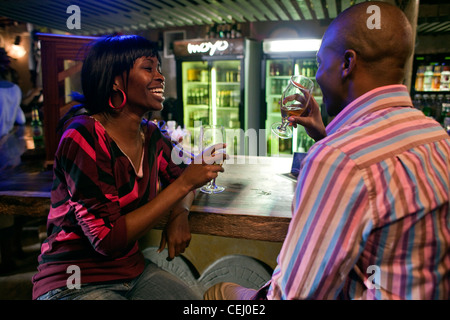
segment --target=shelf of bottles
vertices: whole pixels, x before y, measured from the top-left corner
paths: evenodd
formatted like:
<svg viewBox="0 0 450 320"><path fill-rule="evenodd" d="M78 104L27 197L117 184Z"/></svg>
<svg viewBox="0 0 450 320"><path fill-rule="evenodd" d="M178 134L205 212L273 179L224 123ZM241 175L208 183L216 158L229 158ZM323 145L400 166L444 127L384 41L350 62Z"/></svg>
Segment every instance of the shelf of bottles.
<svg viewBox="0 0 450 320"><path fill-rule="evenodd" d="M220 125L227 129L240 129L239 111L241 100L241 73L240 60L221 60L219 61L195 61L183 62L183 92L184 120L185 127L191 134L191 139L198 136L199 125ZM190 141L195 145L196 141Z"/></svg>
<svg viewBox="0 0 450 320"><path fill-rule="evenodd" d="M450 127L450 58L446 57L444 60L439 62L427 61L422 57L418 56L416 60L417 67L415 77L413 95L413 103L416 108L423 111L424 114L437 120L449 133Z"/></svg>
<svg viewBox="0 0 450 320"><path fill-rule="evenodd" d="M223 38L228 39L241 38L242 36L241 24L234 22L230 24L220 24L214 23L216 24L208 25L206 26L205 37L206 39Z"/></svg>
<svg viewBox="0 0 450 320"><path fill-rule="evenodd" d="M241 101L241 79L240 60L232 60L228 61L224 60L225 61L219 61L213 62L211 75L216 75L216 81L211 81L213 88L212 93L215 94L215 110L211 114L213 117L216 113L216 121L218 125L222 125L226 128L231 129L240 129L239 113L239 109Z"/></svg>
<svg viewBox="0 0 450 320"><path fill-rule="evenodd" d="M233 61L221 61L213 62L211 70L208 66L208 62L189 62L183 76L183 89L184 123L188 129L192 129L196 121L201 121L203 125L208 125L213 124L222 125L226 128L240 128L239 115L239 105L241 101L240 90L240 61L231 60Z"/></svg>
<svg viewBox="0 0 450 320"><path fill-rule="evenodd" d="M282 93L284 89L288 84L291 76L295 74L301 74L310 78L315 83L313 95L319 105L322 103L322 94L315 78L317 67L315 59L272 59L266 60L266 103L267 107L266 130L267 151L269 155L285 154L287 155L296 152L307 152L314 142L306 133L302 126L298 126L294 131L294 135L292 139L281 139L277 137L271 132L270 128L273 123L281 121L280 102Z"/></svg>
<svg viewBox="0 0 450 320"><path fill-rule="evenodd" d="M201 121L205 124L209 124L209 104L210 94L209 71L207 62L183 62L182 82L183 94L184 118L184 124L187 129L193 129L195 121Z"/></svg>

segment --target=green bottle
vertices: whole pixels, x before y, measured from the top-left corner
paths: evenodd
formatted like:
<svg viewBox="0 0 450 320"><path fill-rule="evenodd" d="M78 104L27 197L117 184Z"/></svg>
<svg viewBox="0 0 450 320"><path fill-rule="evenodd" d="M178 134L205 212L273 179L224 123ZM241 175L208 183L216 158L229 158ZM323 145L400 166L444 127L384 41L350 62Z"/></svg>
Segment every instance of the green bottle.
<svg viewBox="0 0 450 320"><path fill-rule="evenodd" d="M43 128L42 123L39 116L39 112L36 106L32 110L32 116L31 127L33 136L33 140L35 145L35 149L39 149L44 147L44 143Z"/></svg>

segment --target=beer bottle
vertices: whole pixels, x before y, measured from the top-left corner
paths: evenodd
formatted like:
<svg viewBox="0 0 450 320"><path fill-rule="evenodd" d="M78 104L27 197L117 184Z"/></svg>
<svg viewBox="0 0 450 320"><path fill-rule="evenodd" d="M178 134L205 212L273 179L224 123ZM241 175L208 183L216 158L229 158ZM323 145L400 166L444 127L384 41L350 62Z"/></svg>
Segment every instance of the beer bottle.
<svg viewBox="0 0 450 320"><path fill-rule="evenodd" d="M426 70L424 74L424 78L423 89L425 91L431 91L432 87L432 82L433 74L433 66L429 65L431 66L426 66Z"/></svg>
<svg viewBox="0 0 450 320"><path fill-rule="evenodd" d="M441 66L437 65L435 67L434 65L434 70L432 78L432 82L431 89L434 91L439 91L440 89L441 71Z"/></svg>

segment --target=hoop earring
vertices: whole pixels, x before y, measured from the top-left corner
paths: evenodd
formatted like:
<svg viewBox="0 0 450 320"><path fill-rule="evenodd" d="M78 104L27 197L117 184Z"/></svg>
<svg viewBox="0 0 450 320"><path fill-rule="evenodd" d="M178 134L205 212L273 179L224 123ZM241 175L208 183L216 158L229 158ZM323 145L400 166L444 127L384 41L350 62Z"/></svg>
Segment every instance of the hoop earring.
<svg viewBox="0 0 450 320"><path fill-rule="evenodd" d="M117 110L121 109L125 106L127 99L126 95L123 90L122 91L119 87L118 90L122 93L123 97L123 101L119 107L115 107L112 103L111 100L111 96L109 99L109 105L112 109L116 109Z"/></svg>

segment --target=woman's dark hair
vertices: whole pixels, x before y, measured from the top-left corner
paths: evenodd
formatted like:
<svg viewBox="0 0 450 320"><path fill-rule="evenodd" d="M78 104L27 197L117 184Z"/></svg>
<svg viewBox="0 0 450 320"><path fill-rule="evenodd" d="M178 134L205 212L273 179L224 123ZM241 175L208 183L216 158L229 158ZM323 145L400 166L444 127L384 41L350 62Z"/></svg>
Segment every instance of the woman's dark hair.
<svg viewBox="0 0 450 320"><path fill-rule="evenodd" d="M94 114L109 110L108 101L112 93L115 76L127 74L124 81L126 87L129 73L136 60L141 57L156 57L160 63L161 59L159 55L157 43L136 35L122 35L120 36L112 36L99 39L91 47L84 61L81 73L81 81L84 98L84 107L88 110L90 114Z"/></svg>

